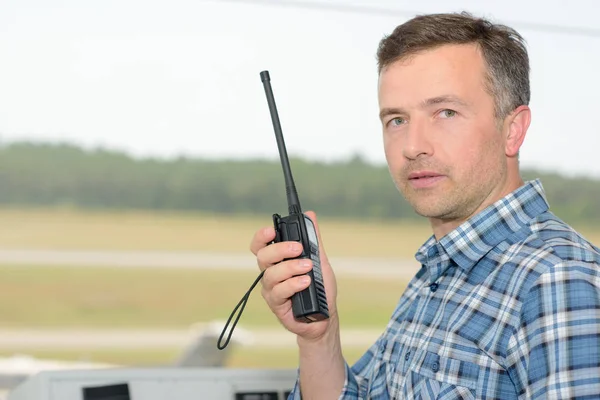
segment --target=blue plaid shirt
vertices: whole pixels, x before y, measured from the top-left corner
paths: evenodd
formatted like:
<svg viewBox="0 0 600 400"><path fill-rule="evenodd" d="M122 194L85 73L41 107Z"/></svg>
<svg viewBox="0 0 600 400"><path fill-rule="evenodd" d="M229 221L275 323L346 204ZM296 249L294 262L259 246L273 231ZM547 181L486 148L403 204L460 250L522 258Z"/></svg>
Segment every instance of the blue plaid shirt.
<svg viewBox="0 0 600 400"><path fill-rule="evenodd" d="M543 188L538 179L526 184L473 217L437 242L433 236L417 251L416 258L423 266L410 282L384 332L366 353L351 367L346 364L346 379L340 399L581 399L600 399L600 251L549 211ZM297 383L289 399L301 399Z"/></svg>

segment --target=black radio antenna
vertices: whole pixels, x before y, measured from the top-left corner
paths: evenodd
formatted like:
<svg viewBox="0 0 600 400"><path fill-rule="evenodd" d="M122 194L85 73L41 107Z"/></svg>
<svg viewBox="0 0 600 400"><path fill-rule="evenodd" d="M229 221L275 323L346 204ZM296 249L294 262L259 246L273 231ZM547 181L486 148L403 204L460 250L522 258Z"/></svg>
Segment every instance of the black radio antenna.
<svg viewBox="0 0 600 400"><path fill-rule="evenodd" d="M270 76L267 70L260 72L261 81L262 80L269 108L277 142L285 181L289 214L298 214L302 212L297 192L291 170L284 140L277 110L270 82Z"/></svg>

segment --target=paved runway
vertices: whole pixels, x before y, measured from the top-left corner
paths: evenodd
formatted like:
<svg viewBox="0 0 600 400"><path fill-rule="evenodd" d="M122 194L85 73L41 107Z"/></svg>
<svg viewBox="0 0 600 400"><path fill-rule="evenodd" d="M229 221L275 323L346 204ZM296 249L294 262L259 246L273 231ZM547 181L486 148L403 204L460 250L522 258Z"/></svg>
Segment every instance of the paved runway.
<svg viewBox="0 0 600 400"><path fill-rule="evenodd" d="M109 349L113 350L122 349L182 348L193 340L203 330L151 329L116 329L111 330L99 329L44 329L40 330L28 329L0 329L0 350L18 349L37 350L60 349ZM271 328L247 329L237 325L231 339L252 347L293 348L297 346L295 336L282 328ZM343 345L353 347L358 346L365 347L373 343L383 331L383 326L380 330L370 329L350 329L342 330L341 335ZM211 331L214 337L215 345L220 332L220 328L218 332Z"/></svg>
<svg viewBox="0 0 600 400"><path fill-rule="evenodd" d="M48 266L56 265L69 266L109 266L146 268L150 267L161 268L222 269L249 270L257 269L255 258L249 253L181 252L147 251L78 251L56 250L16 249L0 249L0 264ZM383 258L359 258L329 257L336 275L370 276L384 278L410 279L420 267L414 260Z"/></svg>

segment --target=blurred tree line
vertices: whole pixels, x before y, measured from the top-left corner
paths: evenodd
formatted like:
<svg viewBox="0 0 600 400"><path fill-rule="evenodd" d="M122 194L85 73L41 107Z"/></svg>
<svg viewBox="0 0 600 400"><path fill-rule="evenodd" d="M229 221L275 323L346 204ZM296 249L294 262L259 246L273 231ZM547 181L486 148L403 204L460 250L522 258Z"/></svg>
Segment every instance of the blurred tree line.
<svg viewBox="0 0 600 400"><path fill-rule="evenodd" d="M223 213L287 213L284 181L279 161L250 160L246 161L215 161L186 158L163 160L149 158L137 159L124 153L102 149L88 150L68 144L55 144L19 142L0 145L0 204L20 206L72 206L87 209L130 209L183 210ZM303 210L313 209L326 216L379 219L384 218L419 218L396 190L385 166L374 166L356 157L346 161L326 164L291 158L291 163ZM600 224L600 180L564 177L560 175L527 170L523 172L524 179L541 178L547 193L551 208L558 216L571 223Z"/></svg>

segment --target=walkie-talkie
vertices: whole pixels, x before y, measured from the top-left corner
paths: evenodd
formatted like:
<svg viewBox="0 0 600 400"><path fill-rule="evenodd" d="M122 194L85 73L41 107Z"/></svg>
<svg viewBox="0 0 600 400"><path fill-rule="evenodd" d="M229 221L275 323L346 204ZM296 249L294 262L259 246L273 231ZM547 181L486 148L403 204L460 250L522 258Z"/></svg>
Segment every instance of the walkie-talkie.
<svg viewBox="0 0 600 400"><path fill-rule="evenodd" d="M297 192L292 175L284 140L271 86L269 72L263 70L260 75L265 91L277 142L285 181L289 215L284 217L273 213L273 220L276 236L272 243L287 241L296 241L301 243L303 249L301 255L292 259L310 258L313 264L313 268L305 274L311 278L311 282L308 287L292 296L292 306L294 318L299 321L309 323L329 319L328 305L321 270L318 239L315 227L311 219L302 212ZM223 350L228 344L234 329L244 309L251 292L262 278L264 271L262 271L232 312L224 327L217 344L218 349ZM240 311L224 344L220 344L229 324L240 306Z"/></svg>
<svg viewBox="0 0 600 400"><path fill-rule="evenodd" d="M273 213L273 220L276 236L273 242L296 241L301 243L303 249L301 255L293 259L310 258L313 264L312 270L307 273L311 279L310 286L292 296L292 304L293 314L296 320L306 322L313 322L327 319L329 315L327 300L321 270L319 252L319 245L316 230L311 219L302 212L291 170L275 102L270 82L269 71L261 71L260 76L263 83L274 129L280 156L285 182L289 215L284 217Z"/></svg>

